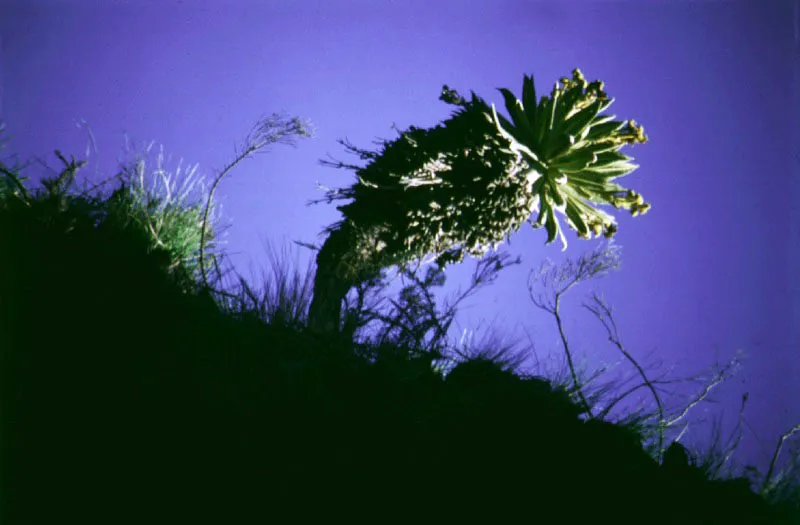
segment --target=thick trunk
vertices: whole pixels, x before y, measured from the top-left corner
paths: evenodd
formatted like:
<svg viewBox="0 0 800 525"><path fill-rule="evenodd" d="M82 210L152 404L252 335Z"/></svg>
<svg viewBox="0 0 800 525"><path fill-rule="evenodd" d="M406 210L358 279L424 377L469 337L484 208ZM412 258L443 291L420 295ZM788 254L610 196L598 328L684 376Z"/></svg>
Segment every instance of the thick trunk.
<svg viewBox="0 0 800 525"><path fill-rule="evenodd" d="M400 261L378 252L374 232L356 232L350 223L346 221L330 233L317 254L317 268L315 277L313 297L309 310L309 325L312 330L325 333L336 332L340 330L343 301L352 287L380 275L380 270Z"/></svg>
<svg viewBox="0 0 800 525"><path fill-rule="evenodd" d="M312 330L327 333L339 331L341 316L342 305L347 293L355 283L342 272L342 262L348 255L352 257L356 250L355 238L352 234L352 229L345 223L339 228L330 233L317 254L317 267L314 284L313 296L309 311L309 325Z"/></svg>
<svg viewBox="0 0 800 525"><path fill-rule="evenodd" d="M309 325L312 330L324 333L338 332L340 324L342 304L351 286L331 272L318 267L315 279L312 302L309 311Z"/></svg>

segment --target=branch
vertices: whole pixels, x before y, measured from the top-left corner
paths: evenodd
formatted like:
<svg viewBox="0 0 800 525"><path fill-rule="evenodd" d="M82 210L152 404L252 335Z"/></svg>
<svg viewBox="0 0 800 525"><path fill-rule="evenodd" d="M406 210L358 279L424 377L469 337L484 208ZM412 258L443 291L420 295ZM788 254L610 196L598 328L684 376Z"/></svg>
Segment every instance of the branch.
<svg viewBox="0 0 800 525"><path fill-rule="evenodd" d="M536 306L549 312L554 315L567 358L574 386L586 411L590 418L594 418L591 408L584 395L578 380L569 346L564 332L563 325L559 310L561 296L580 281L603 275L610 269L617 269L619 265L619 247L614 245L611 239L605 248L580 256L576 266L570 259L556 267L548 259L539 269L538 276L543 277L544 282L551 280L557 285L565 283L561 288L556 290L554 302L547 305L533 297L533 287L529 284L529 291L532 301Z"/></svg>
<svg viewBox="0 0 800 525"><path fill-rule="evenodd" d="M209 287L205 266L205 259L204 252L208 215L214 192L222 178L241 161L261 149L273 143L281 143L295 146L294 136L310 137L313 133L309 127L309 124L296 117L287 122L278 114L274 114L259 121L245 139L245 146L239 155L227 166L221 172L214 181L209 192L203 215L200 246L200 266L202 276L205 286Z"/></svg>

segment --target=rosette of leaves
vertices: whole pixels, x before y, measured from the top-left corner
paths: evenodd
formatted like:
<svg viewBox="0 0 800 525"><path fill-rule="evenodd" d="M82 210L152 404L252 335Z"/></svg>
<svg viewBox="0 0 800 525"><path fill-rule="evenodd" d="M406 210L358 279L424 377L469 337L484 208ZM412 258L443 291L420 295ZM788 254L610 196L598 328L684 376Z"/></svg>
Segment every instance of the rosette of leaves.
<svg viewBox="0 0 800 525"><path fill-rule="evenodd" d="M511 142L511 148L525 159L538 218L532 224L535 228L546 227L548 234L548 245L559 234L565 250L567 245L555 212L566 216L568 225L582 238L589 239L602 233L609 239L618 231L615 218L593 205L608 204L629 210L634 217L647 212L651 206L641 195L612 181L635 170L638 166L630 162L633 158L618 152L626 144L646 143L647 138L642 127L632 120L626 122L614 120L615 116L601 115L613 102L603 90L604 85L602 81L587 82L579 69L574 69L572 79L564 77L556 83L549 97L542 97L537 104L533 76L524 76L521 101L508 90L501 88L511 121L499 114L492 104L492 116L499 132Z"/></svg>

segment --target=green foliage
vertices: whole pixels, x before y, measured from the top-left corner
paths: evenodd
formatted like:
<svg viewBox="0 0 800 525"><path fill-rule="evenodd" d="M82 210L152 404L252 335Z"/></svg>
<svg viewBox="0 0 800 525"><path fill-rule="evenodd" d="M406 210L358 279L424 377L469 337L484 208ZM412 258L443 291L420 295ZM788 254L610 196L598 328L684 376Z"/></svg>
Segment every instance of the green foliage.
<svg viewBox="0 0 800 525"><path fill-rule="evenodd" d="M569 225L585 239L604 230L607 238L617 230L614 218L590 205L603 203L630 209L634 217L650 208L639 195L610 181L637 168L616 151L623 145L647 142L642 130L629 120L628 126L599 114L611 104L598 81L587 85L579 70L575 70L573 82L563 78L564 88L555 87L550 98L542 97L537 110L532 76L524 79L523 96L528 108L507 90L501 88L512 123L474 93L469 102L445 85L439 100L460 107L452 116L433 128L423 129L412 126L393 141L384 141L381 152L370 152L339 141L368 164L364 167L321 161L326 165L355 169L358 181L348 189L327 192L327 200L353 199L339 208L345 220L326 231L348 226L363 233L363 247L355 251L376 250L378 255L356 254L373 269L379 264L400 264L435 253L440 266L461 261L466 253L480 258L528 220L534 227L547 226L549 244L560 230L554 210L567 215ZM348 263L338 274L342 279L353 281L357 266ZM542 206L536 222L528 219Z"/></svg>
<svg viewBox="0 0 800 525"><path fill-rule="evenodd" d="M610 181L635 169L630 158L617 152L623 145L646 142L643 130L630 120L626 129L611 117L598 115L610 104L600 82L587 83L576 68L573 81L562 79L566 87L555 86L550 98L544 97L536 108L533 78L526 76L523 83L523 97L528 109L507 90L501 88L512 123L474 93L469 102L445 85L439 99L460 108L438 126L425 129L412 126L393 141L384 141L381 152L365 151L340 140L349 151L368 161L365 167L321 161L325 165L355 170L357 182L348 188L328 191L325 201L351 199L350 203L338 207L345 219L325 229L328 236L317 257L318 270L310 315L315 330L332 331L340 326L341 301L349 288L378 275L381 269L396 265L404 268L413 261L433 255L439 267L461 262L466 254L481 258L527 221L535 228L546 227L549 244L560 234L565 250L567 245L554 212L560 211L582 239L591 239L591 233L613 237L617 229L615 219L592 204L608 204L629 209L635 217L651 208L641 196ZM533 222L530 216L538 210L538 218Z"/></svg>
<svg viewBox="0 0 800 525"><path fill-rule="evenodd" d="M127 217L149 234L153 247L163 248L171 255L170 270L184 272L193 279L199 277L202 240L210 248L216 247L217 229L208 218L212 218L214 224L219 219L207 214L204 207L209 206L211 212L219 211L215 202L204 203L205 189L202 179L197 175L197 164L183 171L181 160L173 172L168 171L166 159L162 145L153 160L151 152L155 143L150 142L141 153L131 148L132 156L121 168L118 178L123 182L116 194L116 199L112 200L114 209L121 211L128 210ZM212 264L216 259L215 253L204 254L206 264ZM151 185L147 190L146 176L150 166ZM199 188L200 198L195 193Z"/></svg>
<svg viewBox="0 0 800 525"><path fill-rule="evenodd" d="M486 104L473 96L473 101L441 124L431 129L411 128L394 141L385 143L380 155L372 156L370 164L357 170L358 182L348 190L327 193L329 200L351 198L353 202L339 207L347 221L366 236L367 244L390 261L409 261L434 253L440 266L461 261L466 252L479 257L485 255L489 245L501 242L508 231L516 230L528 216L516 205L518 188L523 185L518 158L508 150L509 143L500 136L489 119ZM347 145L348 149L367 157L369 153Z"/></svg>
<svg viewBox="0 0 800 525"><path fill-rule="evenodd" d="M496 112L492 105L492 116L499 132L511 142L511 148L525 159L529 168L528 176L535 209L542 205L534 227L546 227L550 244L559 234L565 250L567 245L554 211L565 215L569 226L584 240L601 233L609 239L617 230L615 219L592 204L610 204L617 208L629 209L633 217L647 212L651 207L635 192L610 182L635 170L639 166L629 163L633 159L617 151L624 145L648 142L643 129L632 120L627 122L613 121L614 116L601 115L613 102L603 90L603 82L587 83L580 70L575 68L572 79L562 78L563 87L556 83L550 97L545 97L536 105L533 77L525 76L523 84L523 102L519 101L506 89L501 89L511 121Z"/></svg>

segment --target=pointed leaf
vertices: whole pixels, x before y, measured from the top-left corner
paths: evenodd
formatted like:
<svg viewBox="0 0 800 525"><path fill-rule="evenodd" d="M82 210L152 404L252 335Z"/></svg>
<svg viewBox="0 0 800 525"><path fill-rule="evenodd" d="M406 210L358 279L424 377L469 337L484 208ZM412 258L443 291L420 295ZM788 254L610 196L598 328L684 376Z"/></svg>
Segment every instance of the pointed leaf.
<svg viewBox="0 0 800 525"><path fill-rule="evenodd" d="M564 133L575 135L580 135L581 133L591 122L599 112L601 101L596 101L585 108L565 121L561 131Z"/></svg>
<svg viewBox="0 0 800 525"><path fill-rule="evenodd" d="M565 117L571 108L568 108L570 92L565 93L557 92L553 98L554 105L553 106L553 115L550 122L550 129L552 130L561 126Z"/></svg>
<svg viewBox="0 0 800 525"><path fill-rule="evenodd" d="M566 214L575 226L576 231L580 234L584 236L589 233L588 227L585 222L581 217L579 211L575 205L569 202L568 203L566 209Z"/></svg>
<svg viewBox="0 0 800 525"><path fill-rule="evenodd" d="M591 191L590 187L585 184L576 184L572 180L573 183L571 187L574 192L580 197L584 199L595 200L595 202L597 198L597 194L595 192Z"/></svg>
<svg viewBox="0 0 800 525"><path fill-rule="evenodd" d="M522 153L531 165L537 167L541 166L538 155L527 146L525 142L523 142L515 136L507 132L503 126L499 124L501 117L497 112L493 103L492 105L492 114L500 134L512 143L510 146L511 150L515 150ZM503 121L507 122L504 118Z"/></svg>
<svg viewBox="0 0 800 525"><path fill-rule="evenodd" d="M604 165L609 164L615 162L625 162L632 161L634 158L624 154L617 151L608 151L597 154L596 165Z"/></svg>
<svg viewBox="0 0 800 525"><path fill-rule="evenodd" d="M537 114L537 99L533 75L529 76L525 75L523 83L522 99L524 110L529 121L533 127L536 122Z"/></svg>
<svg viewBox="0 0 800 525"><path fill-rule="evenodd" d="M611 121L596 125L593 125L586 137L587 140L595 140L611 136L615 132L625 125L625 122L619 121Z"/></svg>
<svg viewBox="0 0 800 525"><path fill-rule="evenodd" d="M554 126L558 125L560 127L566 119L566 115L570 113L581 96L581 92L580 87L576 89L569 89L562 95L559 101L559 105Z"/></svg>
<svg viewBox="0 0 800 525"><path fill-rule="evenodd" d="M602 109L591 123L593 127L614 120L616 117L616 115L602 115Z"/></svg>
<svg viewBox="0 0 800 525"><path fill-rule="evenodd" d="M548 118L551 112L551 105L552 101L547 97L542 97L537 108L537 120L535 124L535 131L537 144L541 145L544 142L548 124Z"/></svg>
<svg viewBox="0 0 800 525"><path fill-rule="evenodd" d="M610 98L608 98L608 99L600 101L601 103L600 109L599 110L597 114L602 113L612 105L615 100L616 99Z"/></svg>
<svg viewBox="0 0 800 525"><path fill-rule="evenodd" d="M537 219L534 224L534 227L540 227L544 226L544 224L547 218L547 214L550 207L546 199L544 198L540 198L540 202L541 206Z"/></svg>
<svg viewBox="0 0 800 525"><path fill-rule="evenodd" d="M548 208L548 212L545 221L545 225L548 236L546 244L550 244L555 240L558 226L557 225L554 211L550 208Z"/></svg>
<svg viewBox="0 0 800 525"><path fill-rule="evenodd" d="M567 154L553 160L551 164L553 167L560 171L576 173L581 171L587 167L593 164L597 161L597 155L585 149L573 150Z"/></svg>
<svg viewBox="0 0 800 525"><path fill-rule="evenodd" d="M591 143L580 149L590 151L595 154L598 155L604 152L618 150L619 146L613 143L595 142L597 143Z"/></svg>
<svg viewBox="0 0 800 525"><path fill-rule="evenodd" d="M503 88L499 88L504 97L507 110L519 132L519 136L524 139L520 141L532 149L536 148L537 144L534 143L534 134L527 117L521 106L521 104L508 89Z"/></svg>
<svg viewBox="0 0 800 525"><path fill-rule="evenodd" d="M568 175L570 184L573 188L584 188L590 191L597 192L620 191L626 191L616 183L612 182L597 174L589 174L585 172L573 174Z"/></svg>
<svg viewBox="0 0 800 525"><path fill-rule="evenodd" d="M589 200L594 203L598 203L605 202L606 198L603 196L607 193L601 188L595 187L584 184L580 185L573 185L574 191L584 198Z"/></svg>
<svg viewBox="0 0 800 525"><path fill-rule="evenodd" d="M551 152L555 150L553 146L557 136L553 133L554 125L555 125L558 111L558 107L560 103L560 92L555 90L552 98L548 104L548 112L546 113L547 117L545 121L544 135L540 141L541 150Z"/></svg>
<svg viewBox="0 0 800 525"><path fill-rule="evenodd" d="M560 189L558 184L551 180L548 181L549 194L557 207L563 206L565 202L564 198L561 194Z"/></svg>
<svg viewBox="0 0 800 525"><path fill-rule="evenodd" d="M624 192L627 190L615 182L599 181L583 178L579 175L570 175L570 187L575 191L579 193L584 197L595 203L611 203L610 198L620 192Z"/></svg>
<svg viewBox="0 0 800 525"><path fill-rule="evenodd" d="M495 112L498 119L503 127L503 129L511 135L517 142L522 142L523 138L520 132L517 127L513 125L510 121L501 114Z"/></svg>
<svg viewBox="0 0 800 525"><path fill-rule="evenodd" d="M585 169L582 173L595 174L601 175L608 180L621 176L626 175L630 173L640 166L626 162L615 162L609 164L598 166L591 166Z"/></svg>
<svg viewBox="0 0 800 525"><path fill-rule="evenodd" d="M552 130L555 123L556 114L557 114L560 103L560 91L555 91L551 100L551 104L549 104L550 114L547 120L547 130L550 131Z"/></svg>

